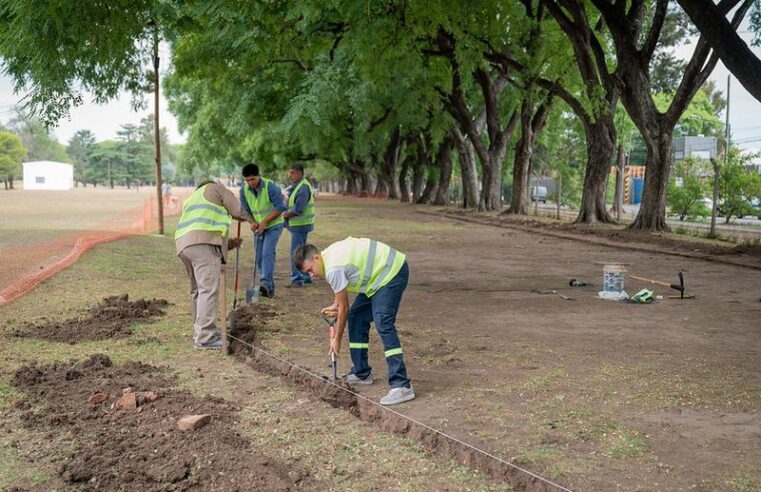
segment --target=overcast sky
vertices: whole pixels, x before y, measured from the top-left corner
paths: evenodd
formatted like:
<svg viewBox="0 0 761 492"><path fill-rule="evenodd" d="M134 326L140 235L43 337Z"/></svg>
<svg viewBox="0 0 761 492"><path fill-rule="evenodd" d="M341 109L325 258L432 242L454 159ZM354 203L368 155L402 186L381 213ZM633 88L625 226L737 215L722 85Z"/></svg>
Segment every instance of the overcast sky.
<svg viewBox="0 0 761 492"><path fill-rule="evenodd" d="M73 110L69 118L60 122L54 131L59 141L65 144L78 129L90 129L96 136L97 140L114 139L121 125L128 123L138 124L139 120L152 112L149 108L139 112L132 111L129 96L125 94L117 100L105 105L97 105L89 101ZM761 103L746 91L736 79L732 78L730 96L730 124L733 140L739 147L761 150ZM13 107L20 101L20 96L13 94L12 85L8 77L0 75L0 121L6 122L13 113ZM166 101L162 98L160 116L162 126L167 128L172 143L181 143L186 140L177 130L176 119L168 112ZM710 78L715 81L722 92L726 93L726 88L728 72L720 60ZM749 45L752 38L747 19L740 28L739 34ZM695 44L689 44L678 49L676 54L687 59L691 54ZM167 69L168 49L162 45L162 73ZM751 47L754 53L761 58L761 47ZM152 106L152 97L147 102Z"/></svg>

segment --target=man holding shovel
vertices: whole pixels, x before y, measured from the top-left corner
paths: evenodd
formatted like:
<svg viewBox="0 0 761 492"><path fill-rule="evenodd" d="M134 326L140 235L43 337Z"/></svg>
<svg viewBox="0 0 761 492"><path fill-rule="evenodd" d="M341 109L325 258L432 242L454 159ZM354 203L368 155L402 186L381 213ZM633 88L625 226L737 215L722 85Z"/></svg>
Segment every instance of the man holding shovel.
<svg viewBox="0 0 761 492"><path fill-rule="evenodd" d="M312 243L298 247L294 253L294 260L298 269L315 277L325 277L335 294L333 305L322 309L324 313L337 313L336 334L330 343L330 352L337 355L340 351L342 336L348 321L349 333L349 347L353 368L345 379L349 384L356 385L372 384L371 369L368 363L369 333L370 323L374 322L383 344L388 371L389 392L379 402L384 405L393 405L414 399L415 395L406 372L401 345L395 325L396 317L409 276L409 268L404 254L381 242L365 238L348 238L333 244L320 252ZM358 294L349 309L349 291Z"/></svg>
<svg viewBox="0 0 761 492"><path fill-rule="evenodd" d="M284 222L282 214L287 208L284 203L280 187L274 182L261 176L257 165L251 163L244 166L242 172L244 183L240 191L240 203L243 209L254 217L254 222L251 227L254 232L254 247L256 265L260 272L260 292L263 297L273 297L275 293L274 274L276 258L276 247L283 230Z"/></svg>
<svg viewBox="0 0 761 492"><path fill-rule="evenodd" d="M175 234L176 251L185 266L191 282L191 299L195 348L218 350L222 347L221 336L216 324L220 278L222 266L226 261L227 250L239 247L242 241L240 238L228 239L228 231L231 221L230 216L240 221L253 222L253 217L242 210L239 202L233 193L222 185L209 180L201 183L190 197L185 201Z"/></svg>

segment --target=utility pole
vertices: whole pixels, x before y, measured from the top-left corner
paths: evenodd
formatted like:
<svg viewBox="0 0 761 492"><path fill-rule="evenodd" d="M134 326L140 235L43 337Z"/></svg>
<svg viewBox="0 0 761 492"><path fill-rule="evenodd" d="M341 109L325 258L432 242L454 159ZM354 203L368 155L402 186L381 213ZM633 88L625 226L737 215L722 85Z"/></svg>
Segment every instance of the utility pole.
<svg viewBox="0 0 761 492"><path fill-rule="evenodd" d="M158 217L158 234L164 235L164 220L163 207L162 186L161 163L160 135L159 116L159 100L160 96L159 87L159 57L158 50L159 46L158 29L155 21L151 20L154 29L153 34L153 61L154 89L154 128L155 150L156 179Z"/></svg>

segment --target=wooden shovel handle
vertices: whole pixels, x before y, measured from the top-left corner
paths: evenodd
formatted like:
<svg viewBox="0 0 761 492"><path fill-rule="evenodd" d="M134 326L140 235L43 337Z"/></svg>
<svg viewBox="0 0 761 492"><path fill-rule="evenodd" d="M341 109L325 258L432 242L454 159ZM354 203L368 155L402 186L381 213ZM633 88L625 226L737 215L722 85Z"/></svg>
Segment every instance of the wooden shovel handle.
<svg viewBox="0 0 761 492"><path fill-rule="evenodd" d="M663 282L647 278L631 275L627 276L631 279L637 280L648 283L667 287L671 287L670 283Z"/></svg>

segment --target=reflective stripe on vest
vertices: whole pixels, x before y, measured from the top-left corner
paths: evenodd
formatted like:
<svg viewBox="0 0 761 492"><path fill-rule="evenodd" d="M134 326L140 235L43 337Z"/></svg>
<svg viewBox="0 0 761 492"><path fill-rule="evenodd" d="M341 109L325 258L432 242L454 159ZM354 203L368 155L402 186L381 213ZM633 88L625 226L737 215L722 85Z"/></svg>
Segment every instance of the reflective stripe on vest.
<svg viewBox="0 0 761 492"><path fill-rule="evenodd" d="M310 197L305 208L303 210L300 215L294 216L288 219L288 226L300 226L313 225L315 222L315 218L314 195L312 186L306 179L302 179L300 183L293 189L290 195L288 204L289 210L293 210L295 206L295 200L297 192L304 186L305 186L309 189Z"/></svg>
<svg viewBox="0 0 761 492"><path fill-rule="evenodd" d="M330 246L321 253L326 272L332 269L351 265L357 268L359 272L359 278L345 288L350 292L364 294L370 297L394 278L405 262L406 256L387 245L377 241L364 238L355 238L349 237Z"/></svg>
<svg viewBox="0 0 761 492"><path fill-rule="evenodd" d="M218 232L222 236L226 235L231 220L226 209L219 205L212 203L205 199L204 194L205 186L194 191L194 192L185 202L183 206L183 211L175 232L175 240L187 233L193 231L197 231Z"/></svg>
<svg viewBox="0 0 761 492"><path fill-rule="evenodd" d="M269 197L269 187L271 180L264 178L260 178L259 193L256 197L248 185L244 185L244 196L254 218L257 223L261 222L270 215L274 209L273 204ZM284 222L282 214L267 224L267 229Z"/></svg>

